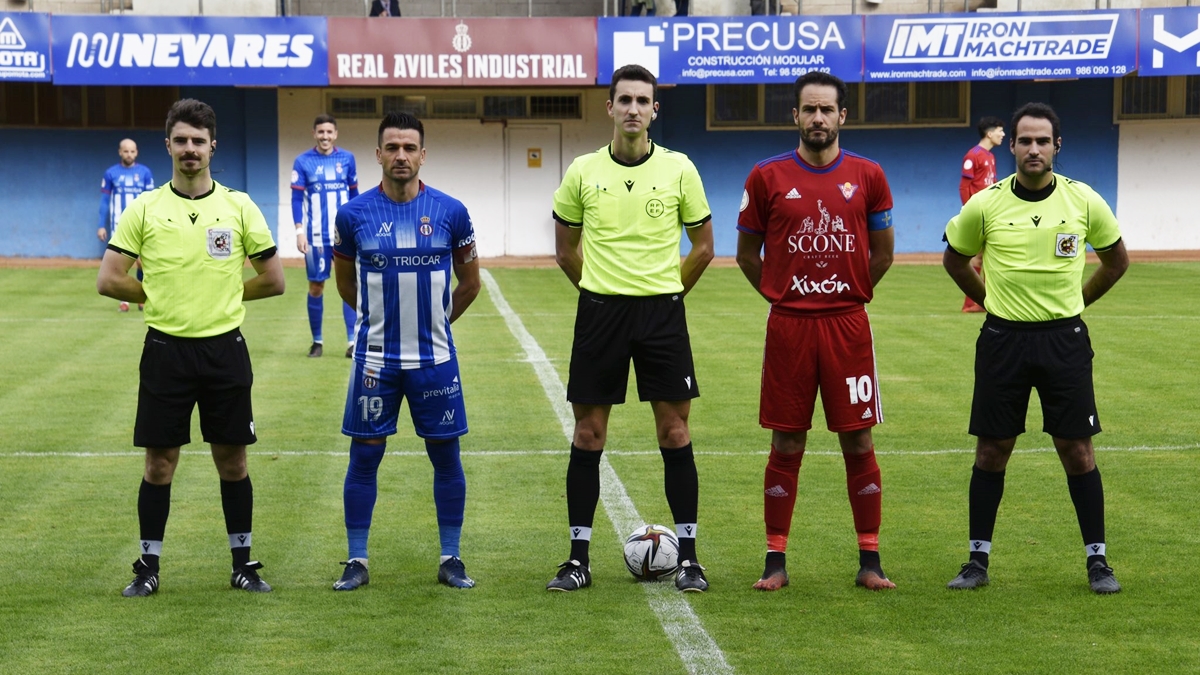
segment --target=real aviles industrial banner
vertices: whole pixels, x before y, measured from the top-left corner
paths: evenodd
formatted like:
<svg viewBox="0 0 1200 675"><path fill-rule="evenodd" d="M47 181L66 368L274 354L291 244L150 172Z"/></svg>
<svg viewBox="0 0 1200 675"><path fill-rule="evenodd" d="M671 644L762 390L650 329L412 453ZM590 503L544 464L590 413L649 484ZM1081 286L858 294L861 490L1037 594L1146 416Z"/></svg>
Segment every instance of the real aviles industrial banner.
<svg viewBox="0 0 1200 675"><path fill-rule="evenodd" d="M328 83L325 19L317 17L261 18L233 18L55 15L51 23L54 78L56 85L262 85L322 85Z"/></svg>

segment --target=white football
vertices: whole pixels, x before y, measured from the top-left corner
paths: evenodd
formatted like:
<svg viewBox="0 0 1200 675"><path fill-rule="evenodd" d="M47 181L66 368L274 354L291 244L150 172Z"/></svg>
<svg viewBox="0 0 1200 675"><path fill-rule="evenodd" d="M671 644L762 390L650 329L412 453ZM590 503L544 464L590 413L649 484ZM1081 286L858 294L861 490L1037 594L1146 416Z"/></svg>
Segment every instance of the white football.
<svg viewBox="0 0 1200 675"><path fill-rule="evenodd" d="M633 576L640 580L649 581L657 580L674 574L678 568L679 543L672 529L662 525L653 524L640 527L629 536L624 545L624 557L627 568Z"/></svg>

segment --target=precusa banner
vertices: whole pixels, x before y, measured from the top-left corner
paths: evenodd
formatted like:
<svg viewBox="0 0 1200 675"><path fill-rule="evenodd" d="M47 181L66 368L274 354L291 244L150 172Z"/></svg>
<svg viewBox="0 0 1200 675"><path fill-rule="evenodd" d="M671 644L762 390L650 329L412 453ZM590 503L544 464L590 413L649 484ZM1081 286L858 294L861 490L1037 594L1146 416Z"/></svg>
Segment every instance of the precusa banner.
<svg viewBox="0 0 1200 675"><path fill-rule="evenodd" d="M42 82L51 80L51 35L49 14L0 12L0 81L11 81Z"/></svg>
<svg viewBox="0 0 1200 675"><path fill-rule="evenodd" d="M52 22L54 83L69 85L174 85L322 86L328 84L325 19L318 17L276 17L258 18L54 15Z"/></svg>
<svg viewBox="0 0 1200 675"><path fill-rule="evenodd" d="M638 64L647 68L664 84L789 83L811 70L831 73L847 81L861 80L863 29L862 16L805 16L771 16L697 17L662 19L650 18L600 18L598 25L598 84L609 84L613 70L625 65Z"/></svg>
<svg viewBox="0 0 1200 675"><path fill-rule="evenodd" d="M594 85L596 81L596 18L436 18L424 19L330 18L328 22L329 39L328 72L331 85L381 86L408 85L469 86L516 85ZM396 28L403 24L404 39L397 39Z"/></svg>
<svg viewBox="0 0 1200 675"><path fill-rule="evenodd" d="M959 14L892 16L873 15L865 17L864 82L890 81L1025 79L1061 79L1091 77L1120 77L1137 69L1138 10L1114 10L1110 11Z"/></svg>

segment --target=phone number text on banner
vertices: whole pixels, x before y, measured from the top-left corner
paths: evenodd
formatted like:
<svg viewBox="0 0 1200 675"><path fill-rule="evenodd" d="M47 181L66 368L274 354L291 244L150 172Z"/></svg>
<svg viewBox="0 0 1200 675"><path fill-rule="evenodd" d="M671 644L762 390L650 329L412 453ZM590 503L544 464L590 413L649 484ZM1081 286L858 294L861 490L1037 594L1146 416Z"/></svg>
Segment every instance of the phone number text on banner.
<svg viewBox="0 0 1200 675"><path fill-rule="evenodd" d="M674 19L637 18L601 18L598 23L598 84L608 84L615 69L628 64L642 65L652 72L662 84L789 83L801 75L814 70L831 73L848 81L860 81L862 69L862 18L858 16L764 16L760 17L694 17Z"/></svg>

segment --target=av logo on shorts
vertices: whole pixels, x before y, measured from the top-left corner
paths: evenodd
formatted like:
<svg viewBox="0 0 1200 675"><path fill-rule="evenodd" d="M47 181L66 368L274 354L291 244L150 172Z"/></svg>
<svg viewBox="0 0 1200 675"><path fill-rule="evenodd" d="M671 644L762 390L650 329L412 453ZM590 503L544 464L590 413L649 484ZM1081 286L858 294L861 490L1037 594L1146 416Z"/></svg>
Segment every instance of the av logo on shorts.
<svg viewBox="0 0 1200 675"><path fill-rule="evenodd" d="M1058 233L1057 238L1055 252L1055 257L1077 257L1079 252L1078 239L1079 235L1075 234Z"/></svg>
<svg viewBox="0 0 1200 675"><path fill-rule="evenodd" d="M370 256L370 264L377 270L382 270L388 267L388 257L382 253L375 253Z"/></svg>
<svg viewBox="0 0 1200 675"><path fill-rule="evenodd" d="M645 211L651 218L659 218L665 211L665 207L662 201L656 199L652 199L646 203Z"/></svg>
<svg viewBox="0 0 1200 675"><path fill-rule="evenodd" d="M232 252L232 230L228 228L209 228L207 231L207 246L209 255L216 259L225 259L229 258Z"/></svg>
<svg viewBox="0 0 1200 675"><path fill-rule="evenodd" d="M449 426L455 424L455 410L446 410L440 423L439 422L439 426Z"/></svg>
<svg viewBox="0 0 1200 675"><path fill-rule="evenodd" d="M1120 15L1116 13L1097 13L1025 16L1015 15L961 18L894 19L883 62L889 64L1008 62L1036 59L1046 61L1063 60L1100 60L1108 58Z"/></svg>

